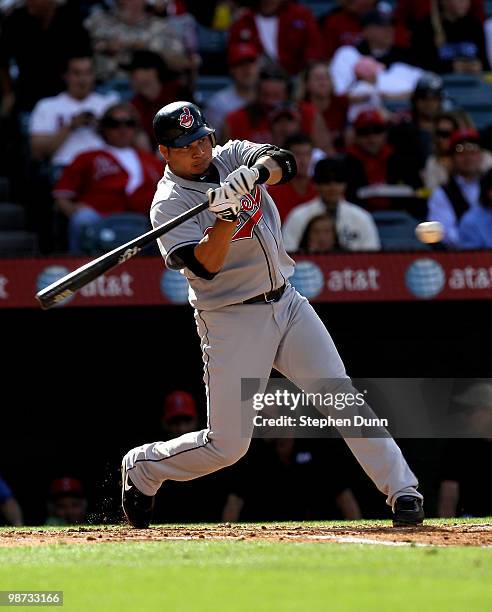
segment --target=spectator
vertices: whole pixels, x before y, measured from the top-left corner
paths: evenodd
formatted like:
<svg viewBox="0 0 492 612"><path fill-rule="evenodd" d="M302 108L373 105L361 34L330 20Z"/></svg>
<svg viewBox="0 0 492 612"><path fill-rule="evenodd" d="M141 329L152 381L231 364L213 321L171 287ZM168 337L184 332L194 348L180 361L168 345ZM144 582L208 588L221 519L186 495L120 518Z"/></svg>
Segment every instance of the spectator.
<svg viewBox="0 0 492 612"><path fill-rule="evenodd" d="M451 168L449 181L434 191L429 199L428 206L428 220L440 221L443 225L445 233L443 242L451 247L459 246L458 224L464 214L468 209L479 206L481 163L482 165L482 153L480 145L478 131L471 129L459 129L452 134L450 143L451 157Z"/></svg>
<svg viewBox="0 0 492 612"><path fill-rule="evenodd" d="M284 73L276 71L265 71L260 74L255 102L227 115L222 132L222 141L233 139L249 140L258 143L269 143L272 139L272 134L270 120L271 112L289 103L289 82ZM315 145L323 148L328 146L329 136L323 121L312 104L306 102L302 102L297 105L297 110L300 116L300 129L311 136Z"/></svg>
<svg viewBox="0 0 492 612"><path fill-rule="evenodd" d="M23 518L22 511L10 488L4 480L0 476L0 515L2 515L9 525L20 526L23 524Z"/></svg>
<svg viewBox="0 0 492 612"><path fill-rule="evenodd" d="M363 32L363 39L356 47L348 46L339 47L334 56L330 68L336 95L348 95L353 103L374 106L381 106L385 98L404 98L411 94L422 71L411 65L409 53L395 45L395 29L392 15L380 10L372 10L362 18ZM351 118L362 108L358 106L351 114Z"/></svg>
<svg viewBox="0 0 492 612"><path fill-rule="evenodd" d="M233 45L242 42L251 42L267 60L273 64L278 64L291 75L295 75L301 71L308 61L322 58L322 42L320 32L316 21L310 9L291 0L257 0L256 9L248 9L231 25L229 44Z"/></svg>
<svg viewBox="0 0 492 612"><path fill-rule="evenodd" d="M54 0L29 0L26 5L18 8L5 18L0 29L0 90L2 94L2 110L4 114L9 114L15 106L17 111L30 112L38 100L58 94L64 88L63 75L68 57L90 55L91 51L89 37L79 21L78 14L68 6L60 5ZM10 63L14 61L19 72L14 84L10 71Z"/></svg>
<svg viewBox="0 0 492 612"><path fill-rule="evenodd" d="M104 95L94 91L94 74L92 57L73 57L68 60L64 77L67 89L56 96L43 99L37 103L30 117L31 152L39 160L48 160L52 165L63 167L71 163L78 154L101 146L102 140L97 131L97 121L109 106L115 104L118 100L117 94Z"/></svg>
<svg viewBox="0 0 492 612"><path fill-rule="evenodd" d="M135 108L139 116L139 122L154 150L158 149L153 128L153 119L158 110L172 101L182 99L190 99L191 93L180 81L177 74L169 71L161 57L157 54L150 51L135 51L132 56L131 63L126 67L130 74L130 82L131 88L135 95L131 98L130 102Z"/></svg>
<svg viewBox="0 0 492 612"><path fill-rule="evenodd" d="M433 73L424 73L417 82L411 98L411 116L403 118L398 124L390 128L388 136L389 141L400 155L415 160L420 170L424 168L426 162L432 151L432 140L434 128L434 120L437 114L442 111L443 89L443 83L441 77Z"/></svg>
<svg viewBox="0 0 492 612"><path fill-rule="evenodd" d="M486 52L484 30L480 19L473 14L470 0L437 0L432 6L431 14L415 24L413 30L412 47L413 55L417 64L427 70L431 70L440 74L444 74L452 72L465 73L476 73L489 68Z"/></svg>
<svg viewBox="0 0 492 612"><path fill-rule="evenodd" d="M80 240L83 227L97 223L104 215L129 211L147 214L152 200L156 185L162 174L162 164L152 155L133 146L136 134L137 120L136 112L132 106L125 104L118 104L107 109L100 122L100 129L104 144L98 149L81 154L64 170L54 189L57 207L69 218L69 251L75 253L80 251Z"/></svg>
<svg viewBox="0 0 492 612"><path fill-rule="evenodd" d="M342 157L321 159L316 165L313 179L318 193L317 197L310 201L295 208L288 216L283 227L283 234L286 250L290 252L295 252L299 250L302 237L309 223L313 218L326 213L335 219L336 230L341 248L352 251L371 251L380 249L380 242L378 232L371 215L358 206L350 203L344 199L348 178L346 160Z"/></svg>
<svg viewBox="0 0 492 612"><path fill-rule="evenodd" d="M303 101L312 103L322 117L330 134L332 142L336 143L337 149L344 149L343 137L345 128L347 124L348 100L347 96L335 96L333 84L330 74L328 64L321 61L315 61L301 75L300 88L298 99Z"/></svg>
<svg viewBox="0 0 492 612"><path fill-rule="evenodd" d="M375 8L375 0L340 0L340 6L334 9L325 17L322 27L322 32L326 59L331 59L336 51L339 47L348 46L356 47L363 40L362 29L362 16Z"/></svg>
<svg viewBox="0 0 492 612"><path fill-rule="evenodd" d="M361 512L357 501L340 471L332 474L328 482L323 478L324 470L324 463L305 441L288 438L267 440L255 440L247 458L235 467L236 477L230 479L229 494L223 512L223 520L231 522L242 521L268 521L305 520L331 517L330 513L339 512L335 515L347 519L361 519ZM319 481L323 481L323 487L319 486ZM334 501L337 507L335 511L333 507Z"/></svg>
<svg viewBox="0 0 492 612"><path fill-rule="evenodd" d="M481 487L483 472L491 464L492 456L492 439L480 438L472 439L454 439L448 440L442 456L438 505L438 517L473 517L490 516L492 512L492 492L490 487Z"/></svg>
<svg viewBox="0 0 492 612"><path fill-rule="evenodd" d="M430 190L434 190L438 187L447 183L449 179L449 173L451 165L451 160L450 141L452 133L456 130L462 128L474 128L473 123L464 111L451 111L438 114L434 121L433 140L433 153L428 159L423 174L425 186ZM483 149L482 154L481 172L484 173L492 167L492 155L489 150Z"/></svg>
<svg viewBox="0 0 492 612"><path fill-rule="evenodd" d="M341 250L338 239L335 222L332 216L326 213L312 218L309 222L300 241L299 248L299 252L309 254L324 254Z"/></svg>
<svg viewBox="0 0 492 612"><path fill-rule="evenodd" d="M451 163L450 140L453 133L460 128L460 124L458 118L453 112L442 112L435 117L433 135L433 154L428 157L423 173L424 185L431 191L448 182Z"/></svg>
<svg viewBox="0 0 492 612"><path fill-rule="evenodd" d="M206 116L211 125L220 133L227 114L242 108L253 102L256 94L259 73L258 50L252 43L238 43L229 47L228 56L229 70L233 80L232 84L214 94L207 103Z"/></svg>
<svg viewBox="0 0 492 612"><path fill-rule="evenodd" d="M221 512L225 502L227 477L222 473L217 473L187 482L167 481L156 497L154 515L159 523L182 523L210 521L217 522L221 519ZM192 395L186 391L177 390L170 393L165 397L162 418L162 425L165 441L197 430L198 425L198 413L196 403Z"/></svg>
<svg viewBox="0 0 492 612"><path fill-rule="evenodd" d="M165 399L162 417L162 425L163 429L166 434L166 439L171 439L196 430L198 425L198 415L195 401L192 395L187 392L177 390L167 395Z"/></svg>
<svg viewBox="0 0 492 612"><path fill-rule="evenodd" d="M490 168L482 177L480 183L480 206L474 207L464 213L459 224L459 246L463 249L477 249L492 248L492 171Z"/></svg>
<svg viewBox="0 0 492 612"><path fill-rule="evenodd" d="M268 186L268 189L276 204L282 221L284 221L292 209L299 205L315 198L317 194L313 180L311 178L309 171L313 154L313 146L310 138L306 135L299 133L291 136L285 142L283 147L292 152L296 160L297 168L297 175L290 181L284 184Z"/></svg>
<svg viewBox="0 0 492 612"><path fill-rule="evenodd" d="M378 109L361 111L354 123L355 133L354 142L347 150L347 170L350 177L348 196L350 201L359 202L360 198L358 194L360 188L368 186L391 185L403 184L414 188L420 186L419 171L415 160L407 159L395 153L394 149L387 141L388 122ZM389 208L391 204L387 197L372 197L366 204L371 210Z"/></svg>
<svg viewBox="0 0 492 612"><path fill-rule="evenodd" d="M109 10L93 12L85 22L94 46L96 62L96 72L97 80L102 82L114 79L125 79L126 75L121 66L128 65L131 60L131 54L138 50L145 50L157 53L162 57L169 69L179 72L196 68L199 63L199 57L194 54L189 54L175 29L169 24L166 18L154 16L146 10L147 0L116 0L115 7Z"/></svg>
<svg viewBox="0 0 492 612"><path fill-rule="evenodd" d="M77 479L70 477L65 477L54 480L51 484L49 492L48 509L48 515L45 525L57 526L81 524L87 522L87 500L84 492L82 483Z"/></svg>

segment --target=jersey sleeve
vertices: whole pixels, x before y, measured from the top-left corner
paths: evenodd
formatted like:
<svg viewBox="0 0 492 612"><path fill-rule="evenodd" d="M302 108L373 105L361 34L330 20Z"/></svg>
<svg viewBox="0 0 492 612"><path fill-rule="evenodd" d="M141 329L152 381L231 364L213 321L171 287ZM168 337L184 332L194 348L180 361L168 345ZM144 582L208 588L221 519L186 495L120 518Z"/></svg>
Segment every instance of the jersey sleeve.
<svg viewBox="0 0 492 612"><path fill-rule="evenodd" d="M186 246L197 244L203 237L203 233L196 217L192 217L169 232L165 234L158 240L159 248L164 259L167 267L174 270L179 270L187 266L181 257L174 257L176 250ZM172 198L155 203L152 208L150 214L152 225L155 228L173 219L189 209L184 202L177 197Z"/></svg>
<svg viewBox="0 0 492 612"><path fill-rule="evenodd" d="M29 126L29 130L32 135L45 134L53 134L57 132L56 116L55 113L51 112L49 104L47 100L41 100L36 104L30 117Z"/></svg>
<svg viewBox="0 0 492 612"><path fill-rule="evenodd" d="M260 144L245 140L232 140L225 144L220 153L221 158L229 163L230 167L235 168L244 165L251 167L263 156L268 153L280 149L274 145L268 144Z"/></svg>

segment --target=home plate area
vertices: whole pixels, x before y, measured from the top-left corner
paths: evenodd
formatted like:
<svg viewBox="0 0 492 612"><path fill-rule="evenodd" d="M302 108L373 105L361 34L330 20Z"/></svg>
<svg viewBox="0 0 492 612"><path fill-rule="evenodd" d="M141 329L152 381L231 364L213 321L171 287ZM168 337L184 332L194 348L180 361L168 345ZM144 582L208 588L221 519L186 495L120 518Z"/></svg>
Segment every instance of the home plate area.
<svg viewBox="0 0 492 612"><path fill-rule="evenodd" d="M53 528L41 528L1 529L0 534L0 546L14 546L85 543L166 541L173 540L213 540L310 542L366 544L394 546L469 546L492 547L492 521L489 523L456 523L424 525L417 528L394 528L387 524L334 525L330 524L311 525L277 524L233 524L178 526L156 526L146 530L140 530L122 526L84 526L61 529Z"/></svg>

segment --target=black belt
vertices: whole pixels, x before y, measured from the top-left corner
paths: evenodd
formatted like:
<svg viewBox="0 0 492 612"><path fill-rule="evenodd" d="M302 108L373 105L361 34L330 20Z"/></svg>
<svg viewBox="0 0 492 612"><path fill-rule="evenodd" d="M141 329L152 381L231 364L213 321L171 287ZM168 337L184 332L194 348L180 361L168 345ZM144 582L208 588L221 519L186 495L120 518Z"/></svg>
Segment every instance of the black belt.
<svg viewBox="0 0 492 612"><path fill-rule="evenodd" d="M256 296L247 300L243 301L243 304L262 303L268 303L275 302L279 301L283 294L286 288L285 282L281 287L269 292L264 293Z"/></svg>

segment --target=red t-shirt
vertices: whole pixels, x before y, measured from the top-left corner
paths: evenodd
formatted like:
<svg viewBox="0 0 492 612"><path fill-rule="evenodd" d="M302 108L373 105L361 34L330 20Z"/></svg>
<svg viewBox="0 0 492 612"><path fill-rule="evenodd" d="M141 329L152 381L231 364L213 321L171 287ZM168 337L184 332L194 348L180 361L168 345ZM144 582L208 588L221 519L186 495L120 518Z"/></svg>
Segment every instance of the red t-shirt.
<svg viewBox="0 0 492 612"><path fill-rule="evenodd" d="M127 194L125 190L129 177L127 172L113 155L103 150L94 150L78 155L72 163L66 167L56 184L53 193L54 197L64 197L73 198L92 207L101 214L128 212L148 213L155 192L156 186L163 174L163 165L155 156L140 150L136 151L142 166L143 176L143 182L133 193Z"/></svg>
<svg viewBox="0 0 492 612"><path fill-rule="evenodd" d="M333 96L330 105L323 113L323 117L328 128L333 135L337 135L344 131L347 123L347 115L349 103L347 96Z"/></svg>
<svg viewBox="0 0 492 612"><path fill-rule="evenodd" d="M276 205L280 215L281 220L284 221L292 209L297 206L313 199L318 195L313 181L309 181L306 192L303 194L299 194L294 188L292 182L279 185L268 186L268 190Z"/></svg>
<svg viewBox="0 0 492 612"><path fill-rule="evenodd" d="M300 72L312 60L320 59L323 54L323 45L320 32L315 17L309 8L287 0L278 11L278 62L289 74L294 75ZM229 32L229 46L246 42L254 44L260 54L264 51L255 22L255 12L247 9L232 25Z"/></svg>
<svg viewBox="0 0 492 612"><path fill-rule="evenodd" d="M322 31L325 54L327 59L331 59L336 50L340 47L346 45L357 46L362 40L362 29L360 19L358 16L343 8L340 8L327 15L322 26Z"/></svg>

